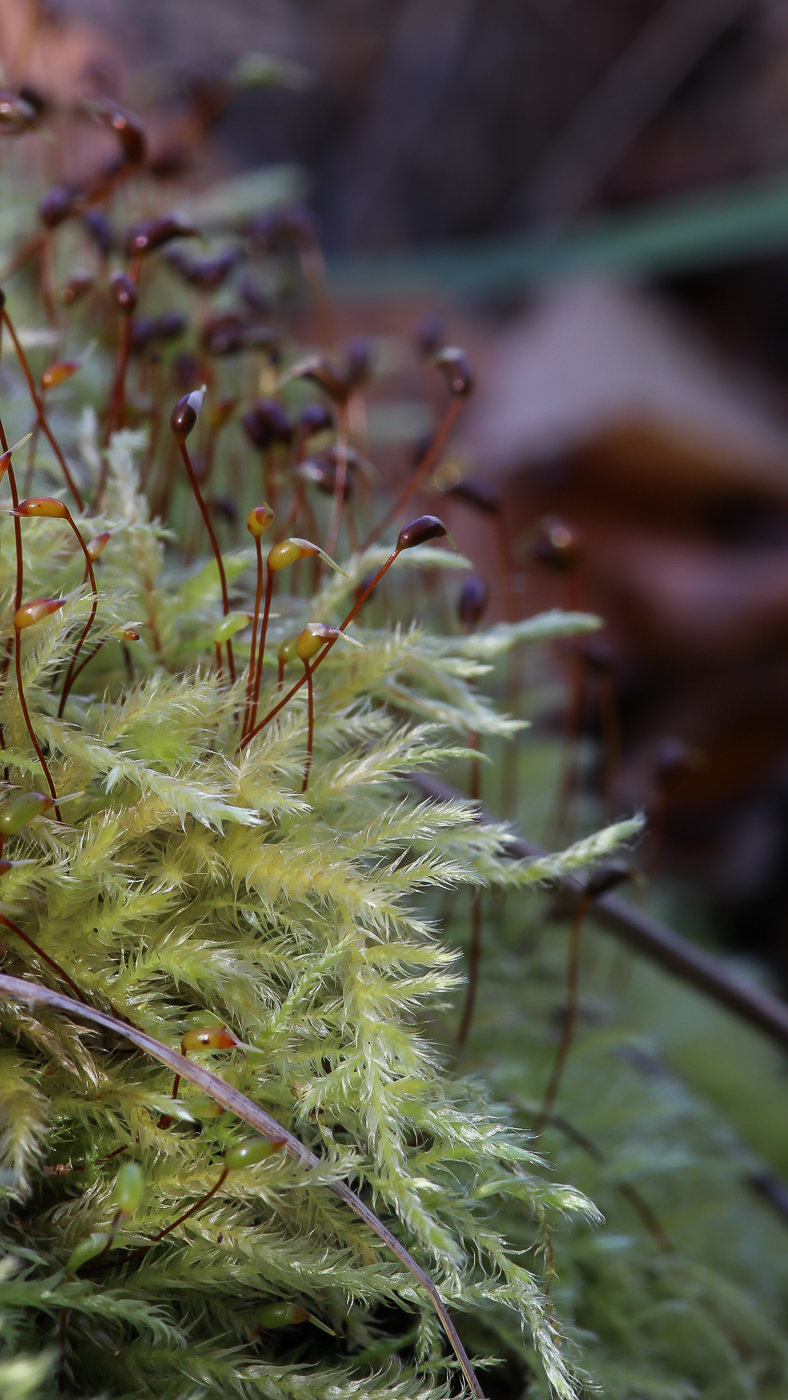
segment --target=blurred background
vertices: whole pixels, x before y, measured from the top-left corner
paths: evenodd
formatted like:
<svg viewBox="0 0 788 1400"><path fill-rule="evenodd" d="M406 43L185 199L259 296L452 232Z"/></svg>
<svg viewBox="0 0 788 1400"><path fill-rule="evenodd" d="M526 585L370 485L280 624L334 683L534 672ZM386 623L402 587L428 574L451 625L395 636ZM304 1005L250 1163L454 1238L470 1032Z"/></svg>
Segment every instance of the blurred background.
<svg viewBox="0 0 788 1400"><path fill-rule="evenodd" d="M440 410L425 372L396 349L406 338L463 344L474 361L478 387L427 494L491 588L490 618L520 616L554 604L599 611L607 627L592 644L554 656L555 684L537 690L538 729L578 744L578 762L566 781L614 814L644 806L652 821L643 864L696 895L702 918L729 949L765 957L784 986L788 976L788 35L787 0L309 0L1 0L0 45L10 82L17 70L40 97L61 102L107 92L143 111L153 144L152 169L176 202L220 178L237 194L270 169L310 212L326 257L341 330L372 334L388 373L372 388L365 432L382 475L405 480ZM229 78L255 53L284 61L284 81L229 91ZM484 796L510 816L512 793ZM519 675L508 695L516 708L526 679Z"/></svg>

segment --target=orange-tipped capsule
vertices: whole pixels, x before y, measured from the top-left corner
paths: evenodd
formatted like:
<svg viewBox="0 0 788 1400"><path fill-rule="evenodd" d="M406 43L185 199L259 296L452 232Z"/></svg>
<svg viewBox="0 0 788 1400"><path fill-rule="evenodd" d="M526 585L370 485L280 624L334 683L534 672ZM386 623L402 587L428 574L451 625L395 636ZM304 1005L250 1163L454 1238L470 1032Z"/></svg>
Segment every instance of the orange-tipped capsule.
<svg viewBox="0 0 788 1400"><path fill-rule="evenodd" d="M123 314L130 316L136 309L138 298L138 292L135 283L125 274L121 272L114 272L110 279L110 289L116 304Z"/></svg>
<svg viewBox="0 0 788 1400"><path fill-rule="evenodd" d="M424 515L415 519L402 528L399 534L396 547L396 553L425 543L432 539L444 537L449 533L440 518L430 515Z"/></svg>
<svg viewBox="0 0 788 1400"><path fill-rule="evenodd" d="M59 519L69 518L69 512L64 503L54 498L40 497L28 499L22 502L11 513L24 517L41 517Z"/></svg>
<svg viewBox="0 0 788 1400"><path fill-rule="evenodd" d="M302 1323L310 1320L310 1313L299 1305L282 1302L268 1304L259 1310L258 1317L259 1328L263 1330L271 1330Z"/></svg>
<svg viewBox="0 0 788 1400"><path fill-rule="evenodd" d="M195 1028L188 1031L184 1036L181 1043L181 1051L185 1054L191 1051L206 1050L225 1050L235 1048L239 1043L236 1037L227 1029L219 1027L211 1027L209 1028Z"/></svg>
<svg viewBox="0 0 788 1400"><path fill-rule="evenodd" d="M102 531L93 538L86 546L91 561L95 561L102 553L111 537L110 531Z"/></svg>
<svg viewBox="0 0 788 1400"><path fill-rule="evenodd" d="M467 356L463 350L457 347L445 347L436 355L434 363L443 374L452 397L467 398L474 389L474 374Z"/></svg>
<svg viewBox="0 0 788 1400"><path fill-rule="evenodd" d="M5 836L16 834L34 818L45 813L53 808L55 802L50 796L35 792L16 793L0 805L0 835Z"/></svg>
<svg viewBox="0 0 788 1400"><path fill-rule="evenodd" d="M140 640L140 632L135 628L130 626L123 629L122 628L121 635L122 640L128 642L136 642Z"/></svg>
<svg viewBox="0 0 788 1400"><path fill-rule="evenodd" d="M41 376L41 389L47 391L57 386L69 378L78 371L82 362L73 360L52 363L44 370Z"/></svg>
<svg viewBox="0 0 788 1400"><path fill-rule="evenodd" d="M184 442L195 426L207 392L207 388L204 384L200 389L193 391L179 399L171 414L170 425L176 438L180 442Z"/></svg>
<svg viewBox="0 0 788 1400"><path fill-rule="evenodd" d="M259 1163L280 1150L284 1145L284 1139L271 1140L260 1137L230 1148L225 1153L225 1165L228 1170L238 1170Z"/></svg>
<svg viewBox="0 0 788 1400"><path fill-rule="evenodd" d="M132 112L108 98L97 98L84 103L84 109L102 125L110 128L119 139L125 162L129 164L140 164L145 158L147 146L144 128L139 118Z"/></svg>
<svg viewBox="0 0 788 1400"><path fill-rule="evenodd" d="M249 512L246 523L248 532L255 538L259 538L269 530L275 519L275 512L265 503L254 508Z"/></svg>
<svg viewBox="0 0 788 1400"><path fill-rule="evenodd" d="M284 568L301 558L319 556L334 569L340 573L344 572L339 567L323 550L309 541L294 537L274 545L268 555L267 561L269 572L275 572Z"/></svg>
<svg viewBox="0 0 788 1400"><path fill-rule="evenodd" d="M17 632L25 629L39 622L57 611L64 606L65 600L61 599L40 598L32 600L19 608L14 615L14 626Z"/></svg>

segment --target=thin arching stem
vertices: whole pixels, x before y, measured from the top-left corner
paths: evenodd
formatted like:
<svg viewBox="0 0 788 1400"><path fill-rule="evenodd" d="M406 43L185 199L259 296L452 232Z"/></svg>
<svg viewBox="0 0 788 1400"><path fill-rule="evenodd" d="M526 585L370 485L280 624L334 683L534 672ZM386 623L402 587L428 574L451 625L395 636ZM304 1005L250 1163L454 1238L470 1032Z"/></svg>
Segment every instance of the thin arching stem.
<svg viewBox="0 0 788 1400"><path fill-rule="evenodd" d="M95 619L98 603L98 596L92 559L82 536L71 515L67 514L67 520L78 541L84 556L93 599L90 613L76 646L64 683L58 710L58 718L62 717L69 694L75 678L75 666L81 650Z"/></svg>
<svg viewBox="0 0 788 1400"><path fill-rule="evenodd" d="M305 793L308 786L312 760L314 723L314 693L312 671L305 662L308 703L308 719L306 759L301 792Z"/></svg>
<svg viewBox="0 0 788 1400"><path fill-rule="evenodd" d="M229 598L225 571L221 553L208 509L200 490L184 440L178 439L178 444L194 495L198 505L209 536L219 572L224 616L229 612ZM227 645L228 663L231 681L235 682L235 667L231 642L228 640Z"/></svg>
<svg viewBox="0 0 788 1400"><path fill-rule="evenodd" d="M348 436L349 428L347 402L337 406L338 429L337 444L337 457L332 509L325 549L326 553L333 558L339 533L347 483L348 461Z"/></svg>
<svg viewBox="0 0 788 1400"><path fill-rule="evenodd" d="M591 902L587 893L579 900L574 916L570 933L567 967L567 995L561 1037L540 1112L534 1129L538 1134L542 1131L554 1108L567 1058L571 1047L577 1012L580 939L584 920Z"/></svg>
<svg viewBox="0 0 788 1400"><path fill-rule="evenodd" d="M79 1001L86 1003L86 997L68 973L14 922L5 915L0 912L0 923L20 939L68 986Z"/></svg>
<svg viewBox="0 0 788 1400"><path fill-rule="evenodd" d="M25 378L30 396L36 411L37 421L48 440L63 472L66 482L80 512L84 510L84 504L78 488L70 472L63 453L48 424L42 399L39 394L25 354L6 308L2 308L0 313L12 339L17 356Z"/></svg>
<svg viewBox="0 0 788 1400"><path fill-rule="evenodd" d="M315 659L312 665L305 667L305 673L259 723L255 725L246 735L242 736L239 747L251 741L285 706L303 686L335 645L337 638L331 638ZM400 553L395 549L356 601L348 614L338 629L342 633L353 620L385 573Z"/></svg>
<svg viewBox="0 0 788 1400"><path fill-rule="evenodd" d="M14 530L16 569L15 578L15 612L21 606L23 590L23 556L21 530L21 522L18 516L14 516ZM4 691L9 667L13 641L9 637L0 671L0 696ZM7 470L11 492L13 509L19 506L19 498L14 470L9 456ZM2 420L0 418L0 443L3 453L8 452L8 444ZM6 749L4 727L0 725L0 748ZM7 766L4 771L5 780L8 781L9 771Z"/></svg>
<svg viewBox="0 0 788 1400"><path fill-rule="evenodd" d="M26 726L55 805L55 811L58 822L62 821L61 815L58 804L57 794L48 765L34 731L23 689L21 670L21 638L19 629L15 628L14 640L17 687L19 697Z"/></svg>
<svg viewBox="0 0 788 1400"><path fill-rule="evenodd" d="M437 462L461 409L464 400L453 396L448 405L443 418L426 452L399 497L379 523L372 531L362 546L364 550L377 541L392 522L397 518L420 487Z"/></svg>
<svg viewBox="0 0 788 1400"><path fill-rule="evenodd" d="M146 1244L135 1250L128 1257L130 1261L145 1253L193 1215L218 1192L229 1174L229 1169L225 1166L213 1187L190 1208Z"/></svg>
<svg viewBox="0 0 788 1400"><path fill-rule="evenodd" d="M255 721L250 718L254 683L257 635L262 596L263 574L263 565L261 540L260 536L255 536L256 556L256 587L248 677L242 732L246 731L247 727Z"/></svg>

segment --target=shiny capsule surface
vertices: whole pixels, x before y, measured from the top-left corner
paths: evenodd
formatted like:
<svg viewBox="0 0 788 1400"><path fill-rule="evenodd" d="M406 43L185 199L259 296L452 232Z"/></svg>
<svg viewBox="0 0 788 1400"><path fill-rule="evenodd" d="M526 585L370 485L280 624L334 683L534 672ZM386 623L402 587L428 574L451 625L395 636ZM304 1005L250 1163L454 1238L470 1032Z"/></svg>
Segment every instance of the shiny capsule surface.
<svg viewBox="0 0 788 1400"><path fill-rule="evenodd" d="M195 1028L188 1031L182 1039L181 1048L184 1054L190 1051L207 1050L225 1050L234 1048L239 1043L236 1037L227 1029L220 1027L211 1027L207 1028Z"/></svg>
<svg viewBox="0 0 788 1400"><path fill-rule="evenodd" d="M14 794L0 805L0 835L6 836L18 833L32 819L49 811L55 804L50 796L36 792Z"/></svg>
<svg viewBox="0 0 788 1400"><path fill-rule="evenodd" d="M36 109L19 94L7 91L0 91L0 132L4 135L13 135L20 134L34 126L38 117Z"/></svg>
<svg viewBox="0 0 788 1400"><path fill-rule="evenodd" d="M285 640L280 645L278 651L278 660L283 667L295 660L298 654L297 647L298 637L296 636Z"/></svg>
<svg viewBox="0 0 788 1400"><path fill-rule="evenodd" d="M140 1165L130 1160L122 1166L118 1175L115 1188L115 1199L119 1210L125 1215L130 1215L138 1208L142 1201L145 1188L145 1175Z"/></svg>
<svg viewBox="0 0 788 1400"><path fill-rule="evenodd" d="M170 422L173 433L179 441L185 441L195 426L206 395L206 389L204 385L201 389L195 390L179 399L172 411Z"/></svg>
<svg viewBox="0 0 788 1400"><path fill-rule="evenodd" d="M109 99L99 98L85 104L85 110L102 125L111 129L119 140L125 161L129 164L140 164L145 158L147 145L143 124L137 115Z"/></svg>
<svg viewBox="0 0 788 1400"><path fill-rule="evenodd" d="M270 1140L262 1138L257 1138L230 1148L225 1153L225 1165L228 1170L238 1170L261 1162L280 1150L284 1144L284 1140Z"/></svg>
<svg viewBox="0 0 788 1400"><path fill-rule="evenodd" d="M248 514L246 524L248 532L255 538L259 538L269 530L275 519L275 513L267 503L263 504L252 509Z"/></svg>
<svg viewBox="0 0 788 1400"><path fill-rule="evenodd" d="M263 1330L271 1330L302 1323L308 1321L311 1315L301 1306L290 1303L280 1302L268 1304L259 1310L258 1317L259 1327Z"/></svg>
<svg viewBox="0 0 788 1400"><path fill-rule="evenodd" d="M302 661L309 661L317 654L328 641L336 640L340 635L339 629L318 623L309 623L296 638L296 653Z"/></svg>
<svg viewBox="0 0 788 1400"><path fill-rule="evenodd" d="M415 519L402 528L399 534L396 547L397 552L418 546L436 538L441 538L447 535L446 527L439 518L431 515L424 515Z"/></svg>
<svg viewBox="0 0 788 1400"><path fill-rule="evenodd" d="M446 347L437 354L434 362L436 366L443 374L452 397L467 398L474 389L474 374L467 356L463 350L457 347Z"/></svg>
<svg viewBox="0 0 788 1400"><path fill-rule="evenodd" d="M63 502L53 498L41 497L27 499L19 504L13 513L25 517L41 517L61 519L69 519L69 511Z"/></svg>
<svg viewBox="0 0 788 1400"><path fill-rule="evenodd" d="M145 222L129 230L126 239L126 251L131 256L147 255L175 238L198 236L198 230L192 225L174 216L163 216Z"/></svg>
<svg viewBox="0 0 788 1400"><path fill-rule="evenodd" d="M138 299L137 287L130 277L121 272L114 272L110 279L110 289L114 300L119 309L126 315L131 315L136 308Z"/></svg>
<svg viewBox="0 0 788 1400"><path fill-rule="evenodd" d="M54 613L64 606L64 600L42 598L33 600L22 605L16 612L14 616L14 626L16 630L20 631L35 624Z"/></svg>
<svg viewBox="0 0 788 1400"><path fill-rule="evenodd" d="M213 640L215 644L220 645L230 640L239 632L249 625L252 619L248 613L239 611L231 611L214 627Z"/></svg>
<svg viewBox="0 0 788 1400"><path fill-rule="evenodd" d="M67 1262L66 1268L67 1274L75 1274L80 1267L94 1258L104 1250L110 1239L108 1232L98 1231L92 1233L78 1243L72 1251Z"/></svg>
<svg viewBox="0 0 788 1400"><path fill-rule="evenodd" d="M89 556L93 562L101 555L111 537L110 531L103 531L96 535L86 546Z"/></svg>

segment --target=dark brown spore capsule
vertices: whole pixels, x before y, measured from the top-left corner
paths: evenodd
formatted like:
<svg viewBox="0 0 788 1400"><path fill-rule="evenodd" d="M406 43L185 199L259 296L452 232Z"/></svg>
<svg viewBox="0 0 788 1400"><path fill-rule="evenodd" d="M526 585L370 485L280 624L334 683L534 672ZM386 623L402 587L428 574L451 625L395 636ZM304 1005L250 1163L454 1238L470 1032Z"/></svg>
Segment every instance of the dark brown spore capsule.
<svg viewBox="0 0 788 1400"><path fill-rule="evenodd" d="M474 389L474 376L468 359L464 351L457 347L446 347L437 354L434 362L436 366L443 374L452 397L467 398Z"/></svg>
<svg viewBox="0 0 788 1400"><path fill-rule="evenodd" d="M114 301L123 314L132 315L136 307L138 298L137 288L135 284L128 276L121 272L114 272L110 279L110 287Z"/></svg>
<svg viewBox="0 0 788 1400"><path fill-rule="evenodd" d="M147 221L130 229L126 236L125 245L128 256L139 256L149 254L172 240L182 237L199 237L198 230L192 225L176 217L168 215Z"/></svg>
<svg viewBox="0 0 788 1400"><path fill-rule="evenodd" d="M135 318L132 326L131 339L131 348L136 354L151 345L175 339L185 331L187 324L186 318L178 311L168 311L156 317L139 316Z"/></svg>
<svg viewBox="0 0 788 1400"><path fill-rule="evenodd" d="M16 94L8 91L0 91L0 131L4 135L17 135L31 129L36 123L39 115L33 103L20 93Z"/></svg>
<svg viewBox="0 0 788 1400"><path fill-rule="evenodd" d="M60 291L60 301L66 307L70 307L86 296L92 289L95 284L95 280L92 274L85 271L75 273L65 282Z"/></svg>
<svg viewBox="0 0 788 1400"><path fill-rule="evenodd" d="M262 451L276 443L287 444L292 440L293 426L289 417L280 403L271 399L262 399L257 402L251 410L242 416L241 421L251 445Z"/></svg>
<svg viewBox="0 0 788 1400"><path fill-rule="evenodd" d="M181 442L187 438L197 423L197 411L192 402L193 394L187 394L178 400L171 413L170 425L175 436Z"/></svg>
<svg viewBox="0 0 788 1400"><path fill-rule="evenodd" d="M110 224L103 210L99 208L92 208L85 211L82 217L82 223L101 254L105 257L111 252L113 245L113 236Z"/></svg>
<svg viewBox="0 0 788 1400"><path fill-rule="evenodd" d="M332 429L334 425L334 417L328 405L320 403L313 403L303 409L299 417L299 426L304 438Z"/></svg>
<svg viewBox="0 0 788 1400"><path fill-rule="evenodd" d="M86 111L102 125L111 129L118 138L126 164L140 164L145 160L147 145L143 124L138 116L110 99L98 98L85 104Z"/></svg>
<svg viewBox="0 0 788 1400"><path fill-rule="evenodd" d="M608 893L621 884L633 878L634 873L631 867L623 861L614 860L605 864L592 874L585 883L584 892L590 898L598 898Z"/></svg>
<svg viewBox="0 0 788 1400"><path fill-rule="evenodd" d="M444 524L439 518L431 515L424 515L415 519L402 528L399 534L396 547L397 552L418 546L435 538L445 537L448 533Z"/></svg>
<svg viewBox="0 0 788 1400"><path fill-rule="evenodd" d="M53 228L60 224L68 217L76 197L76 191L64 185L55 185L46 192L40 201L38 210L41 221L47 228Z"/></svg>
<svg viewBox="0 0 788 1400"><path fill-rule="evenodd" d="M201 342L205 351L212 356L220 356L236 353L245 348L246 342L247 321L237 312L223 312L209 318L202 327Z"/></svg>
<svg viewBox="0 0 788 1400"><path fill-rule="evenodd" d="M238 289L241 297L246 306L256 315L266 317L272 313L272 300L268 292L251 278L246 275L241 281Z"/></svg>
<svg viewBox="0 0 788 1400"><path fill-rule="evenodd" d="M489 589L485 580L478 575L471 575L466 580L461 591L458 603L458 618L463 627L470 629L478 625L487 607L489 596Z"/></svg>
<svg viewBox="0 0 788 1400"><path fill-rule="evenodd" d="M214 258L191 262L179 253L170 256L169 261L186 282L205 292L215 291L221 286L240 259L241 253L238 248L231 248Z"/></svg>
<svg viewBox="0 0 788 1400"><path fill-rule="evenodd" d="M344 377L323 356L313 356L303 361L293 369L292 374L297 378L307 379L318 385L334 402L342 404L347 400L349 386Z"/></svg>
<svg viewBox="0 0 788 1400"><path fill-rule="evenodd" d="M416 348L421 357L427 359L437 354L444 342L445 334L445 326L442 318L434 313L426 313L420 317L416 324L414 335L414 340Z"/></svg>
<svg viewBox="0 0 788 1400"><path fill-rule="evenodd" d="M364 336L354 336L346 343L344 352L345 360L345 379L348 386L355 389L369 379L372 368L372 346L370 340Z"/></svg>
<svg viewBox="0 0 788 1400"><path fill-rule="evenodd" d="M501 499L499 494L485 483L475 478L466 478L450 488L450 494L481 513L489 515L499 514L501 507Z"/></svg>

